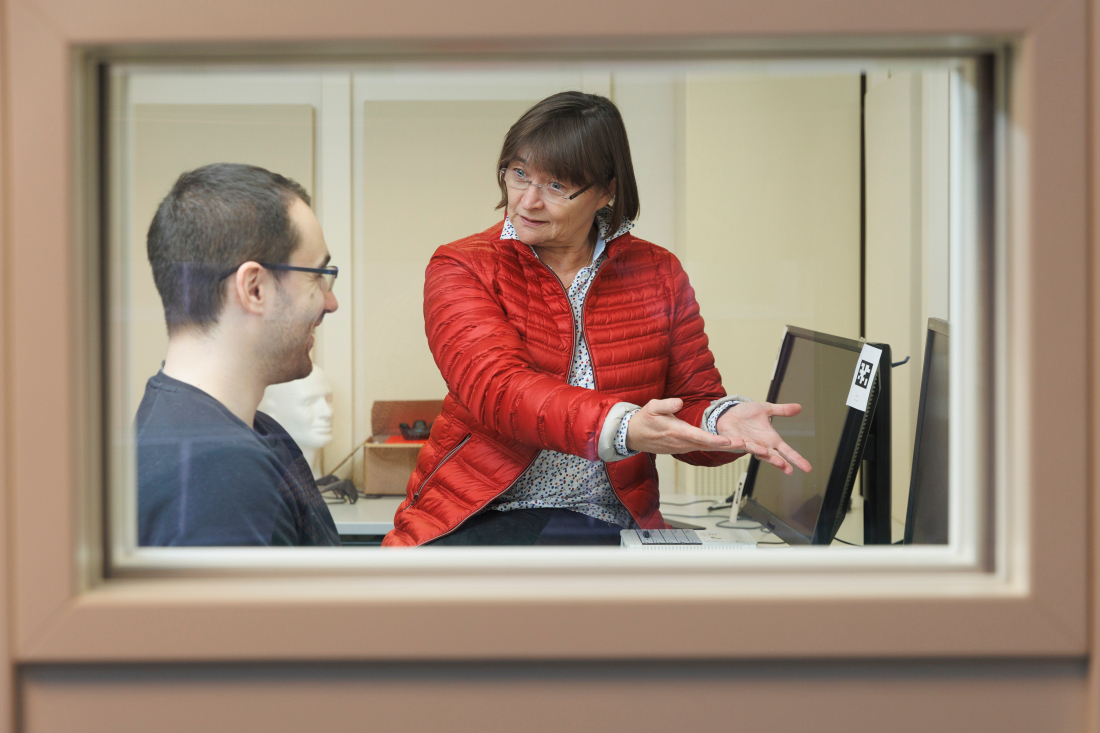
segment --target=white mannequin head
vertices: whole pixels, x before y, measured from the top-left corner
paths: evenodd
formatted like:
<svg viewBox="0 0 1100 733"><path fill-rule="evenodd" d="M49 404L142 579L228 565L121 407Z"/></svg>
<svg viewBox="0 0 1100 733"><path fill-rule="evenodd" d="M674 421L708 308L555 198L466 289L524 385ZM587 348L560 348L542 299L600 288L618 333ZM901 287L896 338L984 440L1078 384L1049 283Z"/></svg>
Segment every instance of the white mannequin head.
<svg viewBox="0 0 1100 733"><path fill-rule="evenodd" d="M314 364L309 376L297 380L268 386L258 409L274 418L298 444L310 466L315 478L319 476L318 451L332 440L332 412L333 388L324 371Z"/></svg>

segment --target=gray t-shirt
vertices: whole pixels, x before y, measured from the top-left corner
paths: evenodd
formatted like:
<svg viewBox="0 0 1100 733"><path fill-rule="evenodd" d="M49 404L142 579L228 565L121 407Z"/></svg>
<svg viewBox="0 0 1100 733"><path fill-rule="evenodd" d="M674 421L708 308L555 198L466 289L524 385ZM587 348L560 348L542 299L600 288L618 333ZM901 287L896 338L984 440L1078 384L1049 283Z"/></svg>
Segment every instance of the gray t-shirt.
<svg viewBox="0 0 1100 733"><path fill-rule="evenodd" d="M138 541L143 546L337 545L341 543L330 512L318 490L308 464L295 442L274 419L258 411L250 428L208 393L160 373L149 379L135 420L138 478Z"/></svg>

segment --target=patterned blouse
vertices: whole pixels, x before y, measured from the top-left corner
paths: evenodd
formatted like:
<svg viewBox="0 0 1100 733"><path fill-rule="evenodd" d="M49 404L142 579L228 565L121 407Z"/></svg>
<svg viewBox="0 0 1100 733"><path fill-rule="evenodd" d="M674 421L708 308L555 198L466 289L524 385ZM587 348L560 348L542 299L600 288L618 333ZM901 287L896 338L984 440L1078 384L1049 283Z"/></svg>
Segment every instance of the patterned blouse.
<svg viewBox="0 0 1100 733"><path fill-rule="evenodd" d="M628 529L634 520L615 494L602 460L590 461L582 457L544 449L529 467L505 494L498 498L491 508L500 511L541 508L565 508ZM608 236L610 210L601 208L596 217L598 236L591 264L577 272L567 294L573 312L574 330L574 354L568 381L571 386L595 389L594 375L589 352L582 331L582 312L585 299L597 272L606 260L606 243L629 231L635 225L627 219L612 235ZM625 442L629 421L637 409L625 413L616 434L615 449L620 456L627 457L636 453L627 449ZM705 418L706 427L716 435L717 416L740 400L731 399L716 405ZM506 218L500 239L518 239L510 221Z"/></svg>

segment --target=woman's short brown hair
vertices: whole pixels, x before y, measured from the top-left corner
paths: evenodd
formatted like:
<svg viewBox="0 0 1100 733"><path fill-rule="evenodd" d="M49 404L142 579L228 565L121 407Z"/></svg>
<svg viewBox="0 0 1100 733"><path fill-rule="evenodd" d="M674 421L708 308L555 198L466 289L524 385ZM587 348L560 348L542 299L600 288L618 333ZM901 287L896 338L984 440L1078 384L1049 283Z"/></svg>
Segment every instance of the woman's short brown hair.
<svg viewBox="0 0 1100 733"><path fill-rule="evenodd" d="M497 169L507 168L513 161L523 160L527 166L540 171L559 181L580 187L594 185L609 190L612 181L616 181L616 189L611 207L610 232L616 231L624 219L635 220L641 211L625 125L616 106L607 97L568 90L551 96L530 107L506 134ZM508 198L508 189L502 176L498 176L502 196L497 208L506 207Z"/></svg>

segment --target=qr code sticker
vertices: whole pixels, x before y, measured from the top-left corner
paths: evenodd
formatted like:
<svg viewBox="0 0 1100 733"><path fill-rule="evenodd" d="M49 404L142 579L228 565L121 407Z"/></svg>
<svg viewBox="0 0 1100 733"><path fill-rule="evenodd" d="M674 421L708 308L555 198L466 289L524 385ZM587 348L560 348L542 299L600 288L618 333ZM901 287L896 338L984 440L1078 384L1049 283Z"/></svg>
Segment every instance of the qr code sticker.
<svg viewBox="0 0 1100 733"><path fill-rule="evenodd" d="M873 369L873 365L869 362L865 360L861 360L860 364L857 370L855 381L856 385L862 388L867 388Z"/></svg>

